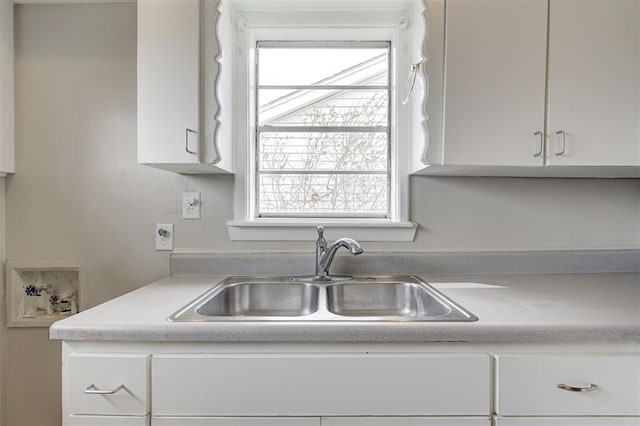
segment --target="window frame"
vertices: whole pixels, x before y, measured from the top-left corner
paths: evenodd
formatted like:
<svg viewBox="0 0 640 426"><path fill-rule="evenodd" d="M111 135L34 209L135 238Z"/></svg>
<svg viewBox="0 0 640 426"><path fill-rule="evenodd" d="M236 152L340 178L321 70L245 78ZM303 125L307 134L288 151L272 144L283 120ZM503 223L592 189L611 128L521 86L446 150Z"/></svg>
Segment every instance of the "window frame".
<svg viewBox="0 0 640 426"><path fill-rule="evenodd" d="M417 226L409 220L409 176L408 171L410 144L410 108L402 104L403 86L409 75L412 63L410 39L414 33L408 30L407 5L416 0L406 0L393 7L352 7L347 0L342 2L343 6L333 3L326 9L297 9L292 6L283 8L239 1L230 1L231 7L225 14L233 19L225 25L233 34L223 51L232 51L232 68L226 70L233 73L233 136L236 160L234 195L234 219L227 224L231 240L276 241L307 241L315 239L315 226L327 225L329 238L347 236L364 241L413 241ZM252 166L255 162L256 110L252 101L255 97L255 45L258 40L302 41L307 40L360 41L383 40L391 42L391 72L393 76L390 89L393 95L389 105L391 111L390 154L391 193L389 218L257 218L255 208L255 170ZM299 0L298 4L310 4ZM223 54L223 74L225 63ZM306 228L309 232L299 232Z"/></svg>

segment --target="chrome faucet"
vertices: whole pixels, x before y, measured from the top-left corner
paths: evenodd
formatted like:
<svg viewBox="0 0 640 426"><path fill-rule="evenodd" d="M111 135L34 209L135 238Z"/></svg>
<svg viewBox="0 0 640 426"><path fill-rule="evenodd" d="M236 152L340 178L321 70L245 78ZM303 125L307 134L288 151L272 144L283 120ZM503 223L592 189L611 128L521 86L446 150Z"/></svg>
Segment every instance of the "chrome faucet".
<svg viewBox="0 0 640 426"><path fill-rule="evenodd" d="M347 248L352 255L356 256L362 254L363 250L357 241L350 238L340 238L329 245L324 237L324 226L318 226L317 229L318 237L316 241L316 256L315 275L314 280L330 280L329 269L336 253L339 248L343 247Z"/></svg>

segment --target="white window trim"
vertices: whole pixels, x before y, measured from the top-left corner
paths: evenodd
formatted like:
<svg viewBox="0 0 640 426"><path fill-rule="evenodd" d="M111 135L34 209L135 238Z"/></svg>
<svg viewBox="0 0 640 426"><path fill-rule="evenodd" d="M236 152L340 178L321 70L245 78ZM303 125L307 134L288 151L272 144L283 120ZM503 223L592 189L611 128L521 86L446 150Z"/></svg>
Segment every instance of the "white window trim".
<svg viewBox="0 0 640 426"><path fill-rule="evenodd" d="M234 198L234 220L227 223L230 239L235 240L264 241L306 241L315 239L315 226L322 225L327 227L329 236L335 231L337 237L347 236L363 241L413 241L418 226L409 220L409 174L408 170L411 140L417 127L422 130L420 137L427 138L423 124L416 126L413 107L423 101L402 105L402 93L413 62L425 60L422 48L425 34L423 14L424 6L421 0L370 0L312 1L298 0L294 2L279 0L222 0L218 33L221 43L223 80L229 81L232 74L234 92L226 102L222 101L222 108L233 108L233 138L236 158ZM328 27L334 40L368 40L374 38L391 40L393 45L392 60L395 75L392 81L393 98L392 102L391 171L394 197L391 201L391 219L333 219L255 218L253 209L252 176L255 112L252 106L252 74L255 69L253 50L257 39L269 39L276 31L280 40L314 39L314 33L326 36ZM417 119L424 122L424 115L419 113ZM424 89L421 97L427 96Z"/></svg>

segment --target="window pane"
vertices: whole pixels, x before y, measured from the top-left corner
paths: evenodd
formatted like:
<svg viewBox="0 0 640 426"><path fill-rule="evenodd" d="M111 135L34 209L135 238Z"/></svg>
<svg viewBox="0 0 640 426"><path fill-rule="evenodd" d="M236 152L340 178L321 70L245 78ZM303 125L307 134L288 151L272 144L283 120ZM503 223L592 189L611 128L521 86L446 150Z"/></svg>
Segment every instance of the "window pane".
<svg viewBox="0 0 640 426"><path fill-rule="evenodd" d="M259 125L286 126L374 126L388 125L388 101L387 90L327 90L309 89L289 91L267 89L260 89L259 94Z"/></svg>
<svg viewBox="0 0 640 426"><path fill-rule="evenodd" d="M328 47L314 47L296 48L294 43L287 43L283 42L280 47L259 47L259 66L258 79L259 85L311 85L315 84L364 85L377 85L382 80L386 85L388 62L388 48Z"/></svg>
<svg viewBox="0 0 640 426"><path fill-rule="evenodd" d="M386 172L388 161L388 146L387 133L337 132L264 132L260 134L259 147L259 170L288 170L377 171Z"/></svg>
<svg viewBox="0 0 640 426"><path fill-rule="evenodd" d="M389 78L389 42L291 42L261 41L257 43L258 51L256 93L257 110L256 171L256 211L259 216L299 216L388 217L390 189L389 156L390 103Z"/></svg>
<svg viewBox="0 0 640 426"><path fill-rule="evenodd" d="M302 175L288 174L260 174L259 179L259 212L264 215L276 215L291 216L309 214L316 214L332 216L347 216L359 214L386 217L388 201L388 187L386 175L338 175L334 174L322 175L306 174Z"/></svg>

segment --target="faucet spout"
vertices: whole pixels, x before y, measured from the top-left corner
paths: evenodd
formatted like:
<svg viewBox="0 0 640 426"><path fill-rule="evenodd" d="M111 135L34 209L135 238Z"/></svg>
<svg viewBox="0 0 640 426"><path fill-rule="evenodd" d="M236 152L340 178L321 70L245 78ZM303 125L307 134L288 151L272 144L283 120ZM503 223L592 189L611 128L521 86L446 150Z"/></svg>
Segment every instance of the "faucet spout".
<svg viewBox="0 0 640 426"><path fill-rule="evenodd" d="M341 247L347 248L352 255L356 256L362 254L364 251L358 242L350 238L341 238L328 245L323 235L324 228L320 226L317 228L318 234L318 238L316 242L316 275L315 279L320 280L325 280L329 279L329 269L337 251Z"/></svg>

